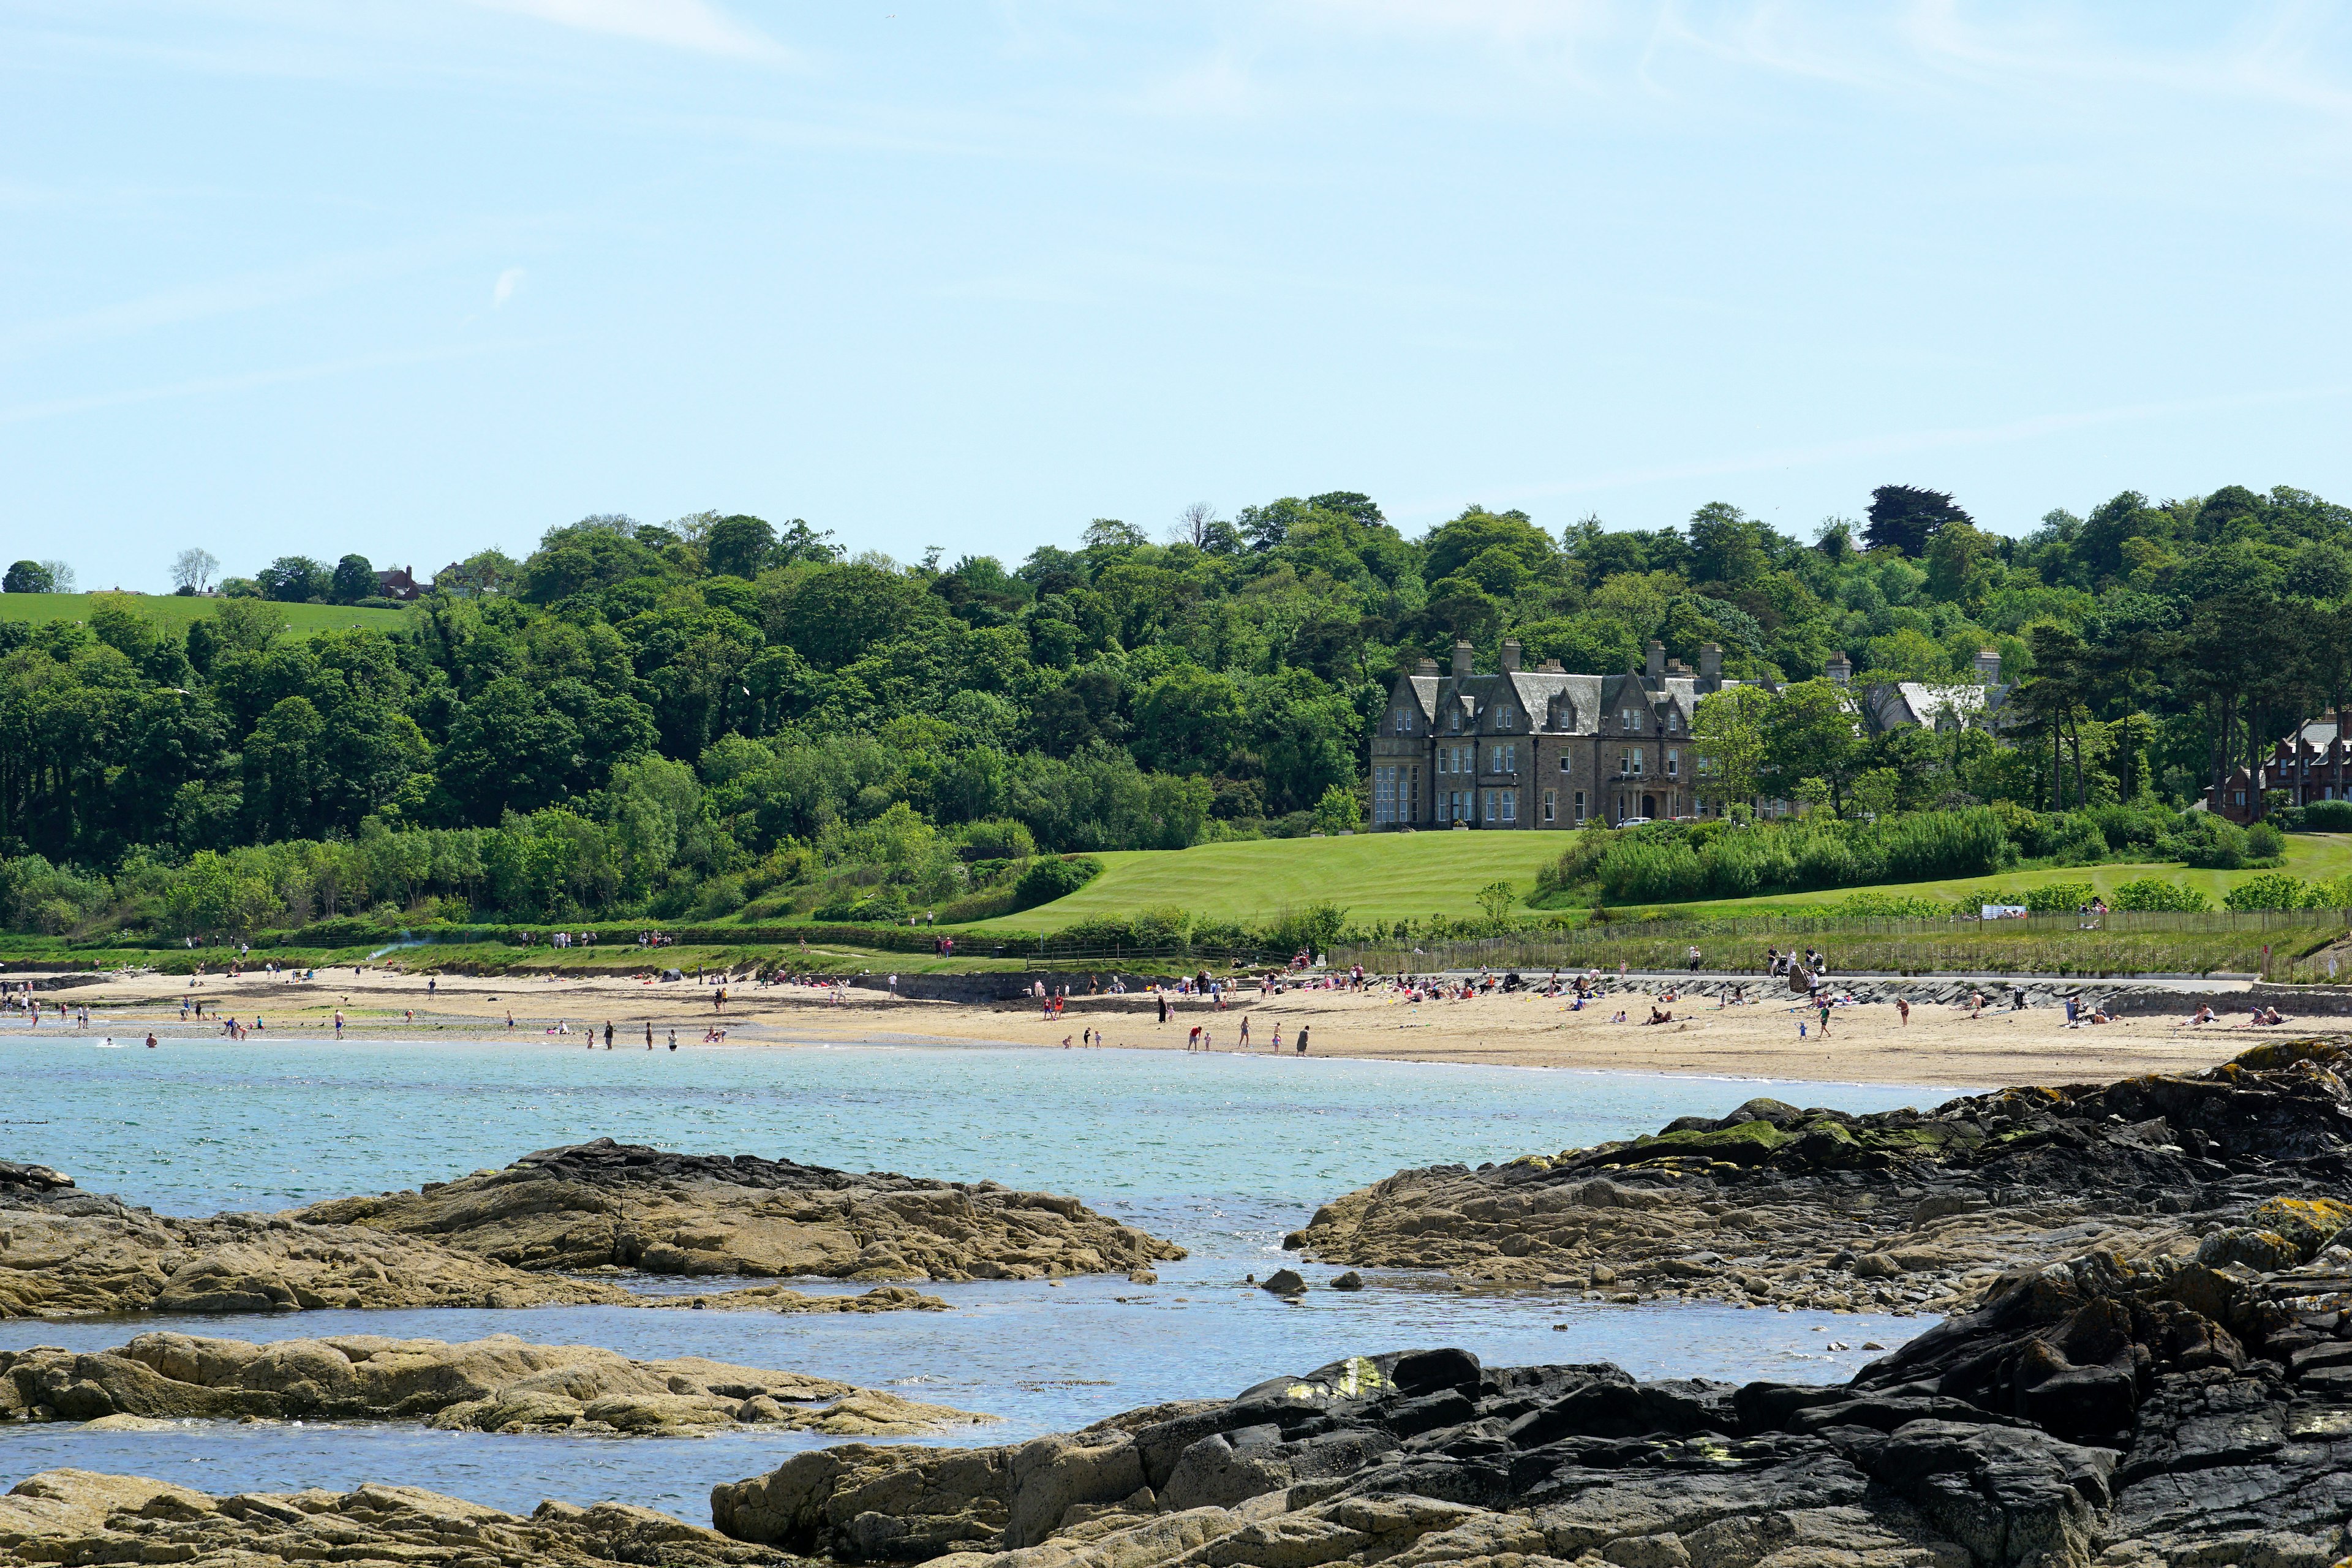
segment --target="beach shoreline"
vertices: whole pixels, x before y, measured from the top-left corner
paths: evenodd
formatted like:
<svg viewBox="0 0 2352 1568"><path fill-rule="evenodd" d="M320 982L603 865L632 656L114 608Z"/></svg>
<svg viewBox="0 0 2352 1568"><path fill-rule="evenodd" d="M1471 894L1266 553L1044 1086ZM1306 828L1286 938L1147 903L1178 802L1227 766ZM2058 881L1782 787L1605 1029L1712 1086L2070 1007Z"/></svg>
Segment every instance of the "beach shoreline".
<svg viewBox="0 0 2352 1568"><path fill-rule="evenodd" d="M220 1037L215 1017L263 1020L257 1039L331 1038L338 1010L352 1038L498 1038L602 1042L609 1021L616 1048L644 1049L649 1026L656 1049L700 1047L716 1028L734 1046L987 1044L1039 1048L1093 1046L1186 1052L1198 1027L1213 1053L1238 1054L1244 1017L1251 1026L1249 1055L1294 1057L1300 1029L1307 1031L1310 1056L1712 1078L1964 1087L2008 1083L2080 1082L2208 1068L2274 1034L2231 1019L2198 1026L2168 1014L2070 1028L2054 1006L2013 1012L1914 1003L1907 1022L1888 1004L1835 1007L1824 1038L1818 1010L1759 986L1765 999L1728 1007L1703 995L1665 1000L1669 982L1611 991L1583 1007L1528 992L1412 1003L1393 994L1292 988L1278 995L1247 993L1219 1010L1201 997L1171 997L1165 1024L1150 993L1071 998L1066 1013L1048 1020L1038 1005L914 1000L875 990L730 983L723 1013L712 984L601 977L425 975L370 967L300 982L254 971L236 978L129 973L38 994L45 1018L37 1032L21 1012L0 1016L0 1040L157 1035L159 1042ZM2329 1020L2296 1033L2344 1034L2344 1021ZM181 1017L182 1001L202 1000L206 1018ZM94 1016L87 1030L64 1022L87 1006ZM1643 1024L1654 1009L1673 1014L1670 1023Z"/></svg>

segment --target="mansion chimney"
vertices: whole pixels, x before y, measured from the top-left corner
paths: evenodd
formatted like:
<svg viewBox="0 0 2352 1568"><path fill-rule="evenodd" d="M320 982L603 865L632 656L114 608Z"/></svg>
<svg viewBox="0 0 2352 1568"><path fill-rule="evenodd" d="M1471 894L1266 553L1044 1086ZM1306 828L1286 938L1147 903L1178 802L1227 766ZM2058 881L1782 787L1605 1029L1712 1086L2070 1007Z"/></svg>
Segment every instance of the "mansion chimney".
<svg viewBox="0 0 2352 1568"><path fill-rule="evenodd" d="M1473 652L1472 646L1468 641L1457 638L1454 646L1452 657L1452 674L1456 680L1465 679L1471 675Z"/></svg>
<svg viewBox="0 0 2352 1568"><path fill-rule="evenodd" d="M1520 668L1522 646L1518 639L1512 638L1504 640L1501 646L1501 668L1505 673L1516 672Z"/></svg>
<svg viewBox="0 0 2352 1568"><path fill-rule="evenodd" d="M1706 689L1712 690L1720 686L1722 651L1718 644L1708 642L1700 646L1699 670L1701 681Z"/></svg>
<svg viewBox="0 0 2352 1568"><path fill-rule="evenodd" d="M1974 666L1979 683L1990 687L2000 683L2001 658L1997 649L1983 648L1975 655Z"/></svg>
<svg viewBox="0 0 2352 1568"><path fill-rule="evenodd" d="M1844 653L1838 652L1831 655L1825 665L1825 674L1829 679L1843 686L1848 684L1852 672L1852 665Z"/></svg>
<svg viewBox="0 0 2352 1568"><path fill-rule="evenodd" d="M1418 677L1433 678L1437 675L1439 667L1433 658L1423 658L1418 662L1415 672Z"/></svg>
<svg viewBox="0 0 2352 1568"><path fill-rule="evenodd" d="M1664 650L1663 643L1654 638L1649 641L1647 647L1646 676L1653 680L1662 679L1664 673Z"/></svg>

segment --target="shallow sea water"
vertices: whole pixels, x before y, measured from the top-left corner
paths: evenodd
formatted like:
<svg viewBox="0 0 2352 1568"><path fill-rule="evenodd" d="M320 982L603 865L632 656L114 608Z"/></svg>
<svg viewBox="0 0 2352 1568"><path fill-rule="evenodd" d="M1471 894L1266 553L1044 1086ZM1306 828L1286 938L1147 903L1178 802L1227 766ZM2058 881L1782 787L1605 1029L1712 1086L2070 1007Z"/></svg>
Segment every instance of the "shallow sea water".
<svg viewBox="0 0 2352 1568"><path fill-rule="evenodd" d="M1115 1279L933 1287L950 1312L798 1317L587 1308L0 1323L0 1347L102 1348L152 1328L263 1341L349 1331L459 1340L502 1332L651 1357L691 1354L833 1376L1004 1418L940 1441L991 1441L1072 1427L1158 1399L1217 1396L1349 1353L1461 1344L1492 1363L1613 1361L1637 1374L1830 1381L1921 1330L1932 1320L1747 1310L1710 1303L1606 1307L1556 1290L1459 1292L1432 1275L1374 1273L1360 1295L1319 1289L1287 1306L1244 1281L1290 1262L1278 1242L1326 1199L1407 1166L1507 1158L1651 1131L1678 1114L1720 1114L1756 1094L1861 1111L1937 1101L1959 1090L1145 1051L1060 1051L968 1046L687 1047L674 1054L527 1042L174 1041L155 1051L12 1034L0 1046L12 1092L0 1117L0 1157L40 1162L165 1214L280 1208L329 1196L412 1187L599 1135L695 1152L736 1152L1065 1192L1192 1249L1149 1288ZM59 1464L155 1476L217 1492L396 1480L511 1509L613 1497L707 1521L708 1489L828 1439L754 1431L693 1439L603 1440L436 1433L411 1426L190 1424L166 1432L100 1433L68 1425L0 1427L0 1486ZM1315 1286L1337 1270L1301 1266Z"/></svg>

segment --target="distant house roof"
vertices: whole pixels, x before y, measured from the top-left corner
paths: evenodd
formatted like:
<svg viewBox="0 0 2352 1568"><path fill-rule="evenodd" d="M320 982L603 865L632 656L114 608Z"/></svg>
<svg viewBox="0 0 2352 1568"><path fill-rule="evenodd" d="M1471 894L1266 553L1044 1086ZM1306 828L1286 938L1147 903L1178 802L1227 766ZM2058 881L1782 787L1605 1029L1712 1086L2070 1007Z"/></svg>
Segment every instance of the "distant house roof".
<svg viewBox="0 0 2352 1568"><path fill-rule="evenodd" d="M403 602L413 601L421 595L422 590L413 574L413 567L398 567L380 570L375 574L381 595Z"/></svg>

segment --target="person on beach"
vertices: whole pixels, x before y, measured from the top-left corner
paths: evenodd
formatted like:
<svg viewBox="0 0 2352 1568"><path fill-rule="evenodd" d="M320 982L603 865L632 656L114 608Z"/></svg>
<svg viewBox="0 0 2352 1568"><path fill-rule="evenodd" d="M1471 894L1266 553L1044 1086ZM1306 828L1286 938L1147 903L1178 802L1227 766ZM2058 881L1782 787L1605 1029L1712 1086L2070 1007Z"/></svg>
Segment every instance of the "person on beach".
<svg viewBox="0 0 2352 1568"><path fill-rule="evenodd" d="M1980 1018L1983 998L1980 993L1972 992L1970 995L1971 1019ZM2074 1008L2071 1000L2068 1006L2068 1017L2070 1024L2074 1016Z"/></svg>
<svg viewBox="0 0 2352 1568"><path fill-rule="evenodd" d="M1827 1002L1822 1002L1819 1008L1820 1027L1822 1037L1827 1037L1831 1031L1831 1005Z"/></svg>
<svg viewBox="0 0 2352 1568"><path fill-rule="evenodd" d="M1282 1037L1278 1023L1274 1030L1272 1037L1272 1051L1278 1056L1282 1047Z"/></svg>
<svg viewBox="0 0 2352 1568"><path fill-rule="evenodd" d="M154 1033L151 1030L146 1037L146 1047L152 1049L157 1047L157 1038Z"/></svg>
<svg viewBox="0 0 2352 1568"><path fill-rule="evenodd" d="M1898 996L1895 1003L1901 1025L1907 1026L1910 1013L1910 1007L1906 998Z"/></svg>
<svg viewBox="0 0 2352 1568"><path fill-rule="evenodd" d="M1202 1031L1202 1026L1195 1025L1189 1030L1187 1048L1188 1052L1196 1052L1201 1048Z"/></svg>
<svg viewBox="0 0 2352 1568"><path fill-rule="evenodd" d="M613 1024L608 1018L604 1026L604 1048L609 1051L613 1048L613 1042L614 1035L614 1028Z"/></svg>
<svg viewBox="0 0 2352 1568"><path fill-rule="evenodd" d="M1309 1029L1308 1026L1301 1025L1296 1041L1295 1053L1302 1056L1307 1053Z"/></svg>
<svg viewBox="0 0 2352 1568"><path fill-rule="evenodd" d="M2215 1016L2210 1005L2204 1005L2200 1006L2189 1021L2192 1026L2203 1025L2213 1021Z"/></svg>
<svg viewBox="0 0 2352 1568"><path fill-rule="evenodd" d="M651 1051L655 1048L655 1045L652 1028L649 1020L645 1023L644 1032L646 1050Z"/></svg>
<svg viewBox="0 0 2352 1568"><path fill-rule="evenodd" d="M668 1031L667 1047L669 1051L674 1052L679 1047L675 1028Z"/></svg>
<svg viewBox="0 0 2352 1568"><path fill-rule="evenodd" d="M1250 1044L1250 1016L1244 1014L1240 1021L1239 1031L1239 1044L1241 1049L1246 1050Z"/></svg>

